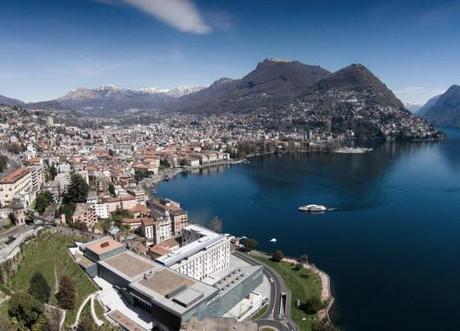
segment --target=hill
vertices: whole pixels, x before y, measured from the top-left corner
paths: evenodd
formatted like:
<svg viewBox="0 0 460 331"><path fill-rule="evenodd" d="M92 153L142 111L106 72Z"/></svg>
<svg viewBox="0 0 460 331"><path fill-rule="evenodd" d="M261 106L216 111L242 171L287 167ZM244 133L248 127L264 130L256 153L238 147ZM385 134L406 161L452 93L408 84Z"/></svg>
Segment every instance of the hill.
<svg viewBox="0 0 460 331"><path fill-rule="evenodd" d="M425 119L438 126L447 126L460 127L460 85L453 85L444 94L431 98L417 113L417 115Z"/></svg>
<svg viewBox="0 0 460 331"><path fill-rule="evenodd" d="M172 103L170 109L178 112L201 113L237 112L242 113L265 109L270 110L274 107L285 104L294 98L301 95L310 86L319 80L330 75L329 71L318 66L306 65L297 61L291 61L272 58L259 63L254 70L242 78L234 80L226 78L221 79L215 82L209 87L191 95L185 96Z"/></svg>

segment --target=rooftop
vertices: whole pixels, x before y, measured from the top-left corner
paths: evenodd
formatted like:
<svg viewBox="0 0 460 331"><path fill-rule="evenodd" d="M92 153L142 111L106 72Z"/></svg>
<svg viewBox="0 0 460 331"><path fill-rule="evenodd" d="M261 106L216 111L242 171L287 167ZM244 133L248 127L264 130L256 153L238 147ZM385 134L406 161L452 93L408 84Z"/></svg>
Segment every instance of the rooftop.
<svg viewBox="0 0 460 331"><path fill-rule="evenodd" d="M84 246L84 247L98 255L100 255L108 252L114 249L121 247L123 247L123 245L117 241L116 241L109 237L105 237L98 240L94 241L93 241L85 245Z"/></svg>
<svg viewBox="0 0 460 331"><path fill-rule="evenodd" d="M0 179L0 184L12 184L14 183L26 175L30 172L29 169L25 168L20 168L13 171Z"/></svg>
<svg viewBox="0 0 460 331"><path fill-rule="evenodd" d="M129 251L127 251L105 260L100 264L107 265L119 273L127 276L131 279L135 277L145 273L156 266L156 263L153 262Z"/></svg>
<svg viewBox="0 0 460 331"><path fill-rule="evenodd" d="M218 289L166 268L162 268L158 270L153 270L143 278L135 282L130 284L130 287L143 294L151 298L151 300L162 306L166 309L176 314L180 315L184 313L200 301L217 294Z"/></svg>

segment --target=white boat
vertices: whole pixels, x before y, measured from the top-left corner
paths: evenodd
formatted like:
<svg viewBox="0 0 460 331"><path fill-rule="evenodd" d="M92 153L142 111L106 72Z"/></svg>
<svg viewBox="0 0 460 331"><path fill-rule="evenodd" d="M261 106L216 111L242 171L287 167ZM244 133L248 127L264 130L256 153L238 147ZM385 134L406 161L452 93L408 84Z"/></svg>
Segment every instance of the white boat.
<svg viewBox="0 0 460 331"><path fill-rule="evenodd" d="M277 241L277 239L275 238L273 238L269 241L272 243L276 243Z"/></svg>
<svg viewBox="0 0 460 331"><path fill-rule="evenodd" d="M299 211L306 212L323 212L327 211L327 207L323 206L325 205L320 205L312 204L311 205L307 205L299 207Z"/></svg>

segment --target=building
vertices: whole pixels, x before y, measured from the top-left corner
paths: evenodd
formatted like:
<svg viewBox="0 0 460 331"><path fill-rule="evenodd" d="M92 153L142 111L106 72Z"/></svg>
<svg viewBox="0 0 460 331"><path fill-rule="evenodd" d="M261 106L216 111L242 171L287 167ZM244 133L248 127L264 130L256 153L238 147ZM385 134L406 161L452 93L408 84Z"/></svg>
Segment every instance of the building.
<svg viewBox="0 0 460 331"><path fill-rule="evenodd" d="M169 199L156 198L158 199L153 199L150 203L151 209L153 212L162 213L168 212L171 219L172 232L172 236L180 236L183 228L185 228L188 224L188 215L186 211L182 209L179 203Z"/></svg>
<svg viewBox="0 0 460 331"><path fill-rule="evenodd" d="M240 267L228 273L214 285L210 285L177 272L156 262L127 250L125 246L108 237L106 237L78 246L83 255L76 260L84 270L92 277L98 276L111 284L125 300L129 304L152 314L154 321L154 328L161 330L175 331L180 329L183 324L195 317L200 320L207 318L221 317L262 283L263 268L259 266ZM120 311L114 310L106 315L111 319L123 325L131 319Z"/></svg>
<svg viewBox="0 0 460 331"><path fill-rule="evenodd" d="M107 203L109 213L116 211L118 209L130 209L135 207L138 203L137 199L134 196L126 194L118 197L106 197L102 199L102 203Z"/></svg>
<svg viewBox="0 0 460 331"><path fill-rule="evenodd" d="M85 224L88 229L88 230L93 231L95 226L97 222L97 216L95 210L91 204L85 203L77 203L72 218L73 223L78 223Z"/></svg>
<svg viewBox="0 0 460 331"><path fill-rule="evenodd" d="M8 174L0 179L0 204L3 206L9 205L14 199L18 199L23 201L26 203L26 207L30 204L32 197L32 192L33 188L32 183L32 178L30 170L26 168L19 168Z"/></svg>
<svg viewBox="0 0 460 331"><path fill-rule="evenodd" d="M32 190L35 195L41 188L42 187L45 180L45 175L43 166L39 165L35 165L30 167L29 168L31 172L32 186Z"/></svg>
<svg viewBox="0 0 460 331"><path fill-rule="evenodd" d="M156 259L157 262L174 270L198 280L202 280L208 277L213 277L219 272L228 267L230 262L230 239L225 235L216 233L206 228L196 225L189 225L183 229L182 242L182 247Z"/></svg>
<svg viewBox="0 0 460 331"><path fill-rule="evenodd" d="M238 321L232 318L207 318L200 320L193 318L191 320L183 324L180 331L197 331L220 330L245 331L258 331L257 323L250 321Z"/></svg>

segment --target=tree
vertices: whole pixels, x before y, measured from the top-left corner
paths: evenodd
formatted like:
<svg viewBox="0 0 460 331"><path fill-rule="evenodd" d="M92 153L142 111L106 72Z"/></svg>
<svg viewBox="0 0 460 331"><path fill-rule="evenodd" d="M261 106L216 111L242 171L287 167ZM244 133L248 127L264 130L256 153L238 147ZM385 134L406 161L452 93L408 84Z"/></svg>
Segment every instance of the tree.
<svg viewBox="0 0 460 331"><path fill-rule="evenodd" d="M215 232L220 233L222 233L223 229L223 224L222 219L221 219L217 216L215 216L211 222L210 225L210 229Z"/></svg>
<svg viewBox="0 0 460 331"><path fill-rule="evenodd" d="M0 155L0 172L2 172L7 168L8 164L8 160L6 156L2 155Z"/></svg>
<svg viewBox="0 0 460 331"><path fill-rule="evenodd" d="M34 298L43 303L47 303L49 300L51 293L51 289L47 281L44 277L40 272L36 272L31 279L30 284L29 291L28 291Z"/></svg>
<svg viewBox="0 0 460 331"><path fill-rule="evenodd" d="M239 241L248 251L250 251L256 248L258 244L257 240L249 238Z"/></svg>
<svg viewBox="0 0 460 331"><path fill-rule="evenodd" d="M52 166L48 167L46 175L47 175L47 180L50 181L54 180L57 174L57 170L55 166L54 165L50 165Z"/></svg>
<svg viewBox="0 0 460 331"><path fill-rule="evenodd" d="M280 250L275 250L272 255L272 260L276 262L280 262L284 257L284 255L282 251Z"/></svg>
<svg viewBox="0 0 460 331"><path fill-rule="evenodd" d="M108 187L108 190L111 195L114 196L116 195L115 188L113 184L114 183L110 183Z"/></svg>
<svg viewBox="0 0 460 331"><path fill-rule="evenodd" d="M294 267L295 271L296 269L297 271L302 269L303 265L302 263L295 263Z"/></svg>
<svg viewBox="0 0 460 331"><path fill-rule="evenodd" d="M89 189L88 185L83 177L77 174L73 173L71 176L71 182L66 193L64 194L63 199L63 204L69 204L82 203L86 202L87 197Z"/></svg>
<svg viewBox="0 0 460 331"><path fill-rule="evenodd" d="M93 322L89 319L87 318L85 318L81 320L77 327L76 331L94 331L94 326Z"/></svg>
<svg viewBox="0 0 460 331"><path fill-rule="evenodd" d="M304 264L308 264L308 256L307 254L303 254L302 256L301 254L300 261Z"/></svg>
<svg viewBox="0 0 460 331"><path fill-rule="evenodd" d="M63 276L60 281L59 286L59 290L56 296L58 303L61 308L69 310L75 308L76 298L76 292L75 285L72 279L67 276Z"/></svg>
<svg viewBox="0 0 460 331"><path fill-rule="evenodd" d="M19 324L25 327L30 329L39 319L43 312L43 305L37 300L28 293L16 292L11 298L9 303L8 314L12 317L16 319Z"/></svg>
<svg viewBox="0 0 460 331"><path fill-rule="evenodd" d="M165 159L161 159L160 162L160 168L164 169L165 168L170 168L171 165L170 165L169 161Z"/></svg>
<svg viewBox="0 0 460 331"><path fill-rule="evenodd" d="M307 313L308 314L315 314L324 307L323 303L321 301L318 297L309 297L305 302L300 305L300 309Z"/></svg>
<svg viewBox="0 0 460 331"><path fill-rule="evenodd" d="M45 211L47 207L51 205L53 201L53 197L50 191L43 191L38 194L35 203L35 210L36 210L41 214Z"/></svg>
<svg viewBox="0 0 460 331"><path fill-rule="evenodd" d="M14 212L12 212L8 214L8 218L10 219L11 223L16 224L17 222L17 218Z"/></svg>

